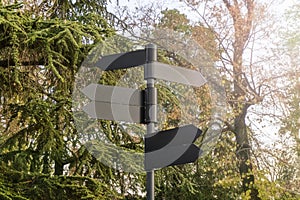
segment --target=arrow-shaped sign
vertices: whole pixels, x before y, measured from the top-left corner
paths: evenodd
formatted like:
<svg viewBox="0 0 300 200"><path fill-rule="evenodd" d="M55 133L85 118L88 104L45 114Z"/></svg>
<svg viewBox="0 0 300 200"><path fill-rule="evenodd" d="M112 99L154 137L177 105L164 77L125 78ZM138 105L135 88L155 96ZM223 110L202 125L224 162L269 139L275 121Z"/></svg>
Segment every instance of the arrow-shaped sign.
<svg viewBox="0 0 300 200"><path fill-rule="evenodd" d="M134 106L118 104L114 104L103 102L102 102L93 101L88 104L82 108L84 112L88 114L91 118L100 119L131 122L138 123L143 123L142 119L143 121L144 112L142 108L138 106Z"/></svg>
<svg viewBox="0 0 300 200"><path fill-rule="evenodd" d="M99 60L95 63L95 66L100 68L105 71L120 69L123 69L137 66L142 65L146 63L146 50L144 49L142 50L140 50L123 53L115 54L104 56Z"/></svg>
<svg viewBox="0 0 300 200"><path fill-rule="evenodd" d="M95 63L95 66L100 68L105 71L120 69L124 69L138 66L142 65L146 65L145 68L145 80L150 78L166 80L167 81L180 83L194 86L199 87L203 85L207 82L206 80L199 71L188 69L182 67L174 66L162 63L156 61L151 63L151 68L148 68L146 64L147 63L146 56L146 50L145 49L123 53L115 54L104 56ZM149 70L152 70L150 74Z"/></svg>
<svg viewBox="0 0 300 200"><path fill-rule="evenodd" d="M192 144L197 138L201 136L202 132L201 130L194 126L195 125L189 124L191 125L188 125L171 129L157 132L156 133L148 134L145 138L145 152L148 152L155 151L164 147L169 146L175 146L183 144Z"/></svg>
<svg viewBox="0 0 300 200"><path fill-rule="evenodd" d="M195 144L185 145L187 144L183 145L177 146L172 146L167 148L163 148L162 150L155 151L153 152L145 153L145 170L148 171L150 170L157 169L169 166L181 165L183 164L195 162L201 155L203 150L199 149Z"/></svg>
<svg viewBox="0 0 300 200"><path fill-rule="evenodd" d="M145 169L148 170L169 166L183 164L193 162L200 156L201 150L195 145L193 143L202 133L202 131L193 125L188 125L181 127L172 129L151 134L148 134L145 138Z"/></svg>
<svg viewBox="0 0 300 200"><path fill-rule="evenodd" d="M175 82L193 86L200 87L206 83L207 82L206 80L199 71L188 69L182 67L174 66L158 62L155 62L151 63L151 68L152 72L148 73L149 68L145 67L145 79L152 78L164 80L172 82Z"/></svg>
<svg viewBox="0 0 300 200"><path fill-rule="evenodd" d="M95 84L91 84L81 90L92 102L83 107L83 111L93 118L110 120L123 121L129 122L142 123L144 119L144 109L143 105L144 103L142 91L134 89L128 88Z"/></svg>
<svg viewBox="0 0 300 200"><path fill-rule="evenodd" d="M81 90L81 92L87 96L90 99L94 101L105 102L109 102L117 104L133 105L138 106L142 106L143 104L143 98L142 91L140 90L115 86L104 85L96 84L90 84Z"/></svg>

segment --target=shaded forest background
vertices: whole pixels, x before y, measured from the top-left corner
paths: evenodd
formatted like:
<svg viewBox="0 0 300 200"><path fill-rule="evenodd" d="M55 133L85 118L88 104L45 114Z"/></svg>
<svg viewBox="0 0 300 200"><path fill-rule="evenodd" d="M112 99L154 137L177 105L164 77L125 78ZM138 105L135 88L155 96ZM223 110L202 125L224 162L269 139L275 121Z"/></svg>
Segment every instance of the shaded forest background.
<svg viewBox="0 0 300 200"><path fill-rule="evenodd" d="M295 22L300 19L300 4L295 5L286 12L284 21L287 25L274 34L278 27L269 17L268 6L251 0L235 1L224 0L220 2L187 0L182 2L198 16L196 22L192 22L179 10L162 8L160 3L142 6L134 11L119 6L119 13L109 13L106 6L119 3L102 0L82 1L53 0L49 1L29 1L1 1L0 6L0 188L0 199L145 199L145 174L128 173L111 169L94 158L81 142L80 134L76 130L72 110L72 91L76 73L87 54L97 43L115 35L118 30L133 34L137 30L142 33L158 27L173 30L191 37L203 47L216 62L227 95L228 111L221 136L215 149L207 155L192 164L166 168L156 171L156 199L280 199L295 200L300 199L300 176L299 171L300 147L299 132L300 126L299 33L299 25ZM143 152L143 140L133 140L117 122L103 122L113 143L120 144L120 137L132 150ZM169 116L169 126L176 124L176 117L174 114ZM268 146L264 143L265 137L275 137ZM174 60L170 54L163 54L162 60ZM172 100L172 94L163 94ZM262 41L270 43L267 47Z"/></svg>

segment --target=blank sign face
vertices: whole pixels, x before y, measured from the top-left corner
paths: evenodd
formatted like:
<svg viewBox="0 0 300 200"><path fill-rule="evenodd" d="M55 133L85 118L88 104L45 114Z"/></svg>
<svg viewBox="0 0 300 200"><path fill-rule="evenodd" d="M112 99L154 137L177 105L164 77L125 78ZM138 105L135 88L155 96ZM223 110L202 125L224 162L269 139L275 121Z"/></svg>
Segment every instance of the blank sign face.
<svg viewBox="0 0 300 200"><path fill-rule="evenodd" d="M97 84L91 84L81 90L84 94L93 101L83 107L84 112L86 112L90 117L100 119L122 121L140 123L144 120L144 116L143 97L142 91L134 89L114 86L101 85Z"/></svg>
<svg viewBox="0 0 300 200"><path fill-rule="evenodd" d="M134 106L118 104L103 102L92 101L90 103L83 107L83 109L90 117L98 119L113 120L119 121L123 121L137 123L141 123L143 116L143 108L139 106Z"/></svg>

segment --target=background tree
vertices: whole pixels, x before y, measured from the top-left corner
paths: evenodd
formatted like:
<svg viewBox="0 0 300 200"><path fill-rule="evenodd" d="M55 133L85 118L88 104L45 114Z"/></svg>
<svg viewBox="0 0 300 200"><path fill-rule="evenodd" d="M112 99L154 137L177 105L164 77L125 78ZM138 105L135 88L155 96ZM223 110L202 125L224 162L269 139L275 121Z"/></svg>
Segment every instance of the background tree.
<svg viewBox="0 0 300 200"><path fill-rule="evenodd" d="M283 175L279 180L283 181L285 186L289 191L293 191L299 195L300 193L298 189L299 184L300 172L300 167L299 163L300 155L300 90L300 70L299 66L300 42L300 36L298 31L300 27L295 21L300 18L299 12L300 8L300 4L298 2L286 11L284 30L282 34L283 38L282 45L283 52L286 56L286 58L289 68L285 70L290 74L287 76L288 80L289 88L286 90L284 102L284 110L282 118L282 126L279 132L284 136L289 138L290 147L288 153L290 166L285 167L285 172L281 174Z"/></svg>
<svg viewBox="0 0 300 200"><path fill-rule="evenodd" d="M224 134L229 134L230 141L234 141L236 145L237 164L242 181L241 182L245 198L258 199L267 198L267 191L275 191L274 183L271 183L260 167L258 159L254 157L258 151L262 142L258 140L255 124L263 125L262 121L258 121L268 117L275 119L275 113L280 107L274 99L280 98L286 89L286 84L282 85L278 85L287 74L278 64L279 57L266 53L271 50L273 36L270 32L274 32L272 19L268 17L270 13L268 9L271 5L263 4L249 0L241 1L210 1L202 0L198 1L189 0L182 1L186 7L190 8L189 12L194 12L193 20L200 24L200 28L210 30L210 34L193 33L191 28L194 24L190 25L190 29L183 25L186 20L182 15L175 17L176 11L169 12L167 16L172 16L171 20L166 21L155 8L162 8L162 3L156 7L151 4L148 7L144 5L136 9L136 12L130 11L126 17L127 23L134 28L127 30L134 35L136 28L140 28L139 31L144 30L146 33L151 27L155 27L161 16L164 24L178 31L180 27L185 27L185 34L195 34L195 37L204 38L198 42L203 45L206 38L212 37L217 43L216 48L213 46L214 42L210 44L215 53L218 66L223 77L224 84L227 89L229 109L228 113L230 113L225 121ZM280 194L275 192L270 194L275 198L281 198L284 192L281 190ZM267 181L266 188L261 187L262 181ZM239 181L230 183L239 187ZM253 181L256 174L257 182ZM270 42L266 46L266 40ZM277 117L273 122L277 122ZM234 134L234 137L229 133ZM173 21L175 24L171 25Z"/></svg>
<svg viewBox="0 0 300 200"><path fill-rule="evenodd" d="M212 152L209 156L202 161L198 161L196 165L189 165L177 167L171 167L156 171L156 184L157 198L161 199L165 198L170 199L186 198L195 199L203 198L208 199L226 198L227 199L236 199L239 192L239 187L233 187L229 183L235 183L239 185L239 176L234 164L237 160L228 161L228 148L224 144L220 144L216 151ZM145 13L147 19L153 16L152 20L147 21L141 14L139 19L135 22L137 14L133 14L134 17L130 18L130 14L127 19L133 21L126 21L127 24L135 25L140 24L142 25L129 30L130 32L136 28L140 28L139 31L146 35L152 32L150 27L155 27L161 29L168 29L176 31L182 35L192 35L195 41L198 41L210 55L213 59L217 59L218 49L213 30L204 26L199 23L194 25L190 23L186 16L177 10L163 10L160 17L155 17L159 15L148 10L160 12L154 7L146 8L137 9L138 12ZM166 107L170 113L168 120L164 127L159 128L168 128L177 126L180 121L180 113L176 112L176 94L164 94L160 93L160 103ZM210 103L207 88L202 88L199 92L200 94L198 103L202 111L199 124L196 124L205 131L207 128L207 124L210 119ZM159 60L175 65L190 67L187 61L182 60L172 53L161 51L159 54ZM233 135L225 135L223 139L231 142ZM220 169L223 167L226 162L226 172ZM191 123L190 120L185 123ZM228 178L231 180L224 181ZM160 91L164 88L159 88ZM169 102L174 102L175 104Z"/></svg>
<svg viewBox="0 0 300 200"><path fill-rule="evenodd" d="M113 34L113 29L109 26L104 16L112 20L118 20L106 11L106 1L91 1L87 2L79 1L26 1L14 4L9 1L0 3L0 38L1 42L0 51L0 124L0 154L1 182L0 193L1 199L116 199L121 198L116 187L111 184L117 175L90 155L88 151L81 144L79 135L76 131L72 111L72 93L75 74L88 52L96 43Z"/></svg>
<svg viewBox="0 0 300 200"><path fill-rule="evenodd" d="M235 159L231 160L227 163L225 160L232 156L227 150L231 149L220 144L216 148L214 152L210 153L208 157L197 161L193 166L192 164L181 166L167 168L156 171L157 198L161 199L165 198L170 199L216 199L220 198L229 199L237 199L238 188L231 187L229 184L219 184L226 178L230 178L232 182L237 182L237 176L236 169L234 165ZM180 13L177 9L169 10L165 9L162 13L159 23L154 25L156 27L162 29L169 29L192 37L196 41L200 43L213 59L217 58L214 56L218 54L218 50L212 30L200 24L192 25L185 14ZM196 90L202 95L197 96L200 100L198 103L202 111L200 119L197 125L205 132L207 128L207 123L210 119L210 105L208 89L206 88L201 88ZM162 51L163 60L175 60L174 64L179 66L188 67L188 63L181 60L175 55L169 54L164 54ZM173 124L171 119L166 126L178 126L179 121L175 121ZM171 116L179 116L171 112L175 108L170 108ZM225 163L228 171L223 171L222 168ZM223 140L230 140L230 137L224 136ZM186 96L190 96L190 95L183 92ZM224 161L223 163L219 161Z"/></svg>
<svg viewBox="0 0 300 200"><path fill-rule="evenodd" d="M272 77L267 76L263 76L257 72L270 69L265 68L260 64L261 60L257 60L255 50L259 51L255 46L259 46L259 40L266 39L272 29L270 23L266 23L266 6L250 0L242 1L229 1L225 0L220 3L205 1L200 1L205 4L204 12L200 12L200 7L196 6L203 5L193 1L183 1L197 13L200 19L206 26L214 28L219 45L222 50L219 56L224 77L225 84L227 88L227 96L231 114L226 121L227 126L226 129L235 134L236 152L239 170L242 180L242 187L245 194L249 194L249 199L261 199L258 189L255 186L254 176L256 167L251 155L251 149L254 144L252 141L253 133L247 123L248 116L252 109L257 105L264 104L265 101L269 103L269 98L275 94L278 90L274 88L270 89L271 83L266 81ZM265 47L261 45L260 49Z"/></svg>

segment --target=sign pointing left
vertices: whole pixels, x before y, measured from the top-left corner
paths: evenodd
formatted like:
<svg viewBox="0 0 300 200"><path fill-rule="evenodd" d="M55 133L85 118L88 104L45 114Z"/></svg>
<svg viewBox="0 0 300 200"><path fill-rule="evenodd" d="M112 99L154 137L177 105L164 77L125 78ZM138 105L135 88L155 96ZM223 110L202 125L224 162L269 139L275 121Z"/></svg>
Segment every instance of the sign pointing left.
<svg viewBox="0 0 300 200"><path fill-rule="evenodd" d="M144 113L143 98L142 91L136 89L119 87L115 86L111 86L95 84L91 84L86 87L80 91L93 101L83 107L83 111L93 118L111 120L131 122L138 123L143 123L144 119Z"/></svg>
<svg viewBox="0 0 300 200"><path fill-rule="evenodd" d="M105 85L95 84L90 84L81 90L81 92L87 96L90 100L102 102L109 102L117 104L133 105L138 106L142 106L143 104L143 100L142 91L137 89L127 88L122 87Z"/></svg>
<svg viewBox="0 0 300 200"><path fill-rule="evenodd" d="M91 118L102 119L108 120L123 121L137 123L142 123L143 115L143 110L141 107L135 106L108 103L104 102L99 102L93 101L88 104L82 108L84 112L88 114Z"/></svg>
<svg viewBox="0 0 300 200"><path fill-rule="evenodd" d="M120 69L124 69L141 65L145 64L146 60L146 50L144 49L140 50L123 53L115 54L104 56L95 63L95 66L100 68L105 71Z"/></svg>

